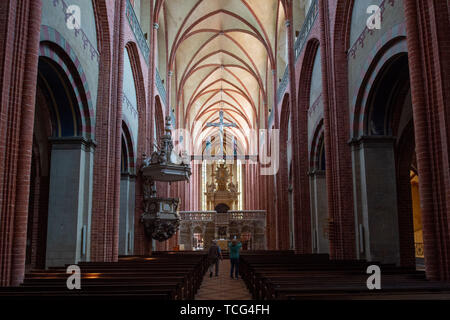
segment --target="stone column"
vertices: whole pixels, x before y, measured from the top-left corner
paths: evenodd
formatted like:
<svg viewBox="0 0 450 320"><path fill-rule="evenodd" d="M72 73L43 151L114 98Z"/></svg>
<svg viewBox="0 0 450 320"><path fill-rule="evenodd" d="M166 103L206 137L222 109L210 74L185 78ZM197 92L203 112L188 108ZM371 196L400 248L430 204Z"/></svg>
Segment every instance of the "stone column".
<svg viewBox="0 0 450 320"><path fill-rule="evenodd" d="M92 207L91 209L92 197L93 145L82 138L56 138L51 140L52 145L51 158L47 234L46 267L59 266L67 264L75 264L81 261L90 261L90 238Z"/></svg>
<svg viewBox="0 0 450 320"><path fill-rule="evenodd" d="M173 73L170 69L167 73L166 96L166 116L169 115L170 115L171 107L171 99L172 93L171 95L172 81L172 77Z"/></svg>
<svg viewBox="0 0 450 320"><path fill-rule="evenodd" d="M129 228L128 223L128 219L129 211L128 213L129 190L130 185L129 178L129 173L121 173L120 194L120 210L119 233L119 255L126 255L128 250L128 230Z"/></svg>
<svg viewBox="0 0 450 320"><path fill-rule="evenodd" d="M135 203L136 195L136 178L138 178L134 175L130 175L130 187L129 192L128 213L129 211L128 218L128 224L129 228L128 237L128 255L133 255L134 253L134 241L135 219L135 211L136 207Z"/></svg>
<svg viewBox="0 0 450 320"><path fill-rule="evenodd" d="M339 43L331 40L336 39L336 35L332 33L332 19L330 14L333 3L329 1L318 1L319 6L320 42L322 73L322 92L324 108L324 139L326 158L326 173L329 223L330 255L331 259L354 259L356 254L355 245L355 232L353 207L351 150L348 144L349 130L350 126L348 113L342 110L348 110L348 99L346 87L348 70L343 68L346 64L346 60L340 60ZM334 28L340 27L337 24Z"/></svg>
<svg viewBox="0 0 450 320"><path fill-rule="evenodd" d="M202 206L201 199L202 193L201 189L202 181L202 168L201 164L197 164L196 166L195 185L196 189L192 190L191 191L193 195L193 209L196 210L202 210Z"/></svg>
<svg viewBox="0 0 450 320"><path fill-rule="evenodd" d="M95 138L98 144L95 155L94 176L94 185L98 186L93 190L95 200L93 204L91 256L92 261L118 261L120 198L120 178L122 119L123 77L123 66L125 47L125 37L124 33L126 17L125 12L126 0L120 0L114 2L111 6L114 10L114 18L111 22L111 34L102 28L101 50L102 56L100 60L99 85L96 114L96 125ZM107 27L104 23L103 28Z"/></svg>
<svg viewBox="0 0 450 320"><path fill-rule="evenodd" d="M0 282L0 286L19 285L23 280L25 267L28 209L30 182L30 167L31 163L37 72L42 2L38 0L25 0L21 1L0 1L0 156Z"/></svg>
<svg viewBox="0 0 450 320"><path fill-rule="evenodd" d="M281 144L285 144L281 147L280 154L280 166L276 178L277 187L275 188L277 196L277 213L276 217L277 221L277 233L278 237L277 241L280 250L289 250L289 230L289 203L288 180L286 150L285 146L287 138L287 134L286 136L281 135Z"/></svg>
<svg viewBox="0 0 450 320"><path fill-rule="evenodd" d="M396 174L394 147L394 138L382 136L364 136L352 142L354 162L359 168L354 176L355 194L359 194L355 199L357 234L359 252L369 261L379 261L383 263L400 263L399 233L398 220Z"/></svg>
<svg viewBox="0 0 450 320"><path fill-rule="evenodd" d="M274 222L273 231L273 241L274 245L273 250L278 250L279 248L279 235L278 228L279 223L278 212L278 206L277 204L279 200L277 192L274 191L277 190L277 180L275 174L272 179L271 182L272 200L273 221Z"/></svg>
<svg viewBox="0 0 450 320"><path fill-rule="evenodd" d="M294 216L294 191L292 185L290 184L288 188L288 200L289 220L289 249L295 249L295 237Z"/></svg>
<svg viewBox="0 0 450 320"><path fill-rule="evenodd" d="M328 224L327 193L325 171L315 170L310 173L311 207L312 242L313 253L329 253Z"/></svg>
<svg viewBox="0 0 450 320"><path fill-rule="evenodd" d="M449 228L450 194L450 163L449 159L450 139L449 135L450 111L449 93L450 89L450 49L448 34L450 28L449 13L449 2L437 0L424 2L419 0L403 1L405 16L413 111L417 161L420 180L419 187L423 227L425 265L427 277L436 280L450 280L450 232Z"/></svg>
<svg viewBox="0 0 450 320"><path fill-rule="evenodd" d="M294 41L293 18L293 1L287 1L287 19L285 23L286 27L288 46L288 64L290 81L290 112L292 131L292 138L293 186L293 210L295 217L293 220L295 233L295 247L302 253L311 253L311 227L310 225L311 219L309 215L310 211L310 196L309 183L307 174L308 170L308 148L307 113L306 108L300 109L297 99L297 84L295 74L295 66L296 64L294 46Z"/></svg>
<svg viewBox="0 0 450 320"><path fill-rule="evenodd" d="M135 177L127 173L122 173L121 177L120 192L120 213L119 236L119 255L129 255L133 254L134 236L134 229L135 195Z"/></svg>

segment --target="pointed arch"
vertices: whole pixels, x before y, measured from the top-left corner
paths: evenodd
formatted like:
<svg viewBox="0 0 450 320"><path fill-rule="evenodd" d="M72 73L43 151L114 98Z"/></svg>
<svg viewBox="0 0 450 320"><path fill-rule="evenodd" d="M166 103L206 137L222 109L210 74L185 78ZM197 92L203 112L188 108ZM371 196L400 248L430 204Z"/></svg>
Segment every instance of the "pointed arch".
<svg viewBox="0 0 450 320"><path fill-rule="evenodd" d="M121 167L127 171L123 171L131 174L135 174L136 163L135 146L133 143L129 122L128 124L125 118L122 121L122 159L124 166Z"/></svg>
<svg viewBox="0 0 450 320"><path fill-rule="evenodd" d="M73 110L73 113L79 112L81 124L80 135L89 140L94 138L95 133L94 130L95 125L94 110L86 75L76 54L69 44L58 31L48 26L41 25L39 56L45 57L53 61L65 74L74 93L79 110Z"/></svg>
<svg viewBox="0 0 450 320"><path fill-rule="evenodd" d="M130 40L125 46L126 49L130 58L133 76L134 83L136 88L137 108L139 114L145 113L146 105L146 98L144 77L140 61L139 52L136 42Z"/></svg>

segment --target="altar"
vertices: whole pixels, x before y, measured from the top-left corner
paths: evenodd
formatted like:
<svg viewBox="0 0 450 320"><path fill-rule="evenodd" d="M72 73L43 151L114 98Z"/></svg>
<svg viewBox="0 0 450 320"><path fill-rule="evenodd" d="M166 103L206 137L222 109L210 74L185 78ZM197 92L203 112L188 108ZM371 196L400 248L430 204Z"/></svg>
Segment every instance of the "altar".
<svg viewBox="0 0 450 320"><path fill-rule="evenodd" d="M210 178L215 181L210 181L206 186L206 191L204 195L206 202L206 208L210 210L217 210L217 206L224 207L228 210L236 210L238 207L238 201L240 193L237 185L238 181L234 178L232 166L228 166L224 163L219 163L216 165L212 165Z"/></svg>
<svg viewBox="0 0 450 320"><path fill-rule="evenodd" d="M220 240L216 240L216 242L218 246L222 251L227 250L228 250L228 244L229 240L219 239Z"/></svg>

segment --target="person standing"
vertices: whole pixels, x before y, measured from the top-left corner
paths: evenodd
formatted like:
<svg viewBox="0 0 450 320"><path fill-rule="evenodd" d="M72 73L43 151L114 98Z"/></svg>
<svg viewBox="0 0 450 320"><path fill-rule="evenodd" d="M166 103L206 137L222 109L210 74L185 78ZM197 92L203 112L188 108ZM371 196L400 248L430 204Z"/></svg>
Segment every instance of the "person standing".
<svg viewBox="0 0 450 320"><path fill-rule="evenodd" d="M213 240L208 252L208 257L209 267L210 277L212 277L213 273L213 265L215 265L215 274L216 278L218 276L219 268L219 259L222 260L222 256L221 252L220 247L217 246L217 242Z"/></svg>
<svg viewBox="0 0 450 320"><path fill-rule="evenodd" d="M238 242L238 240L234 239L228 244L229 250L229 254L231 266L231 270L230 275L233 280L233 271L235 274L235 278L239 280L239 253L242 246L241 242Z"/></svg>

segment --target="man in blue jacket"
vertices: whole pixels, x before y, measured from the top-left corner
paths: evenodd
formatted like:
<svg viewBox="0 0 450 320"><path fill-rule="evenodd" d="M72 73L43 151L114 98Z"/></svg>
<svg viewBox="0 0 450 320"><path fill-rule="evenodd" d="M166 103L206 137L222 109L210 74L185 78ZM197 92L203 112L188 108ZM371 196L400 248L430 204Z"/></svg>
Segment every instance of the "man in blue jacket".
<svg viewBox="0 0 450 320"><path fill-rule="evenodd" d="M239 277L239 253L242 246L241 242L239 242L235 239L234 239L228 244L229 250L229 254L231 265L231 270L230 275L233 280L233 271L235 271L235 278L238 279Z"/></svg>

